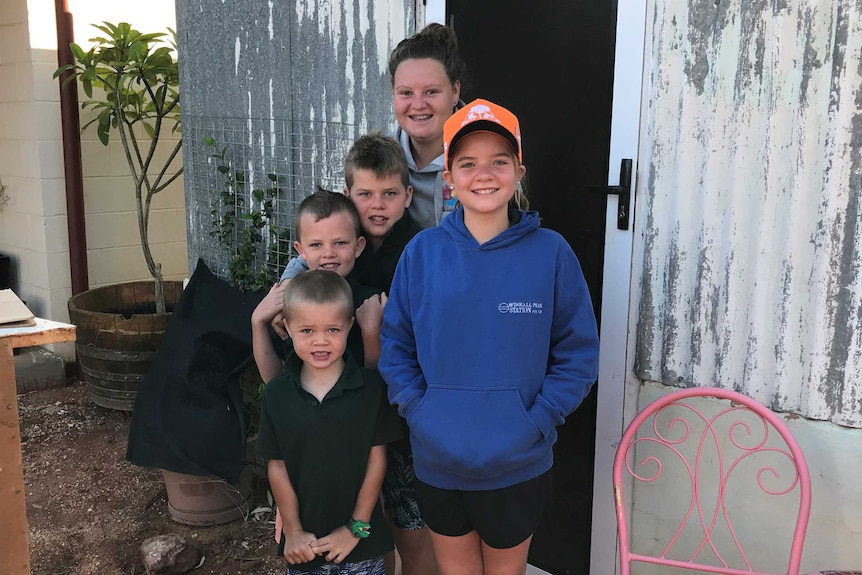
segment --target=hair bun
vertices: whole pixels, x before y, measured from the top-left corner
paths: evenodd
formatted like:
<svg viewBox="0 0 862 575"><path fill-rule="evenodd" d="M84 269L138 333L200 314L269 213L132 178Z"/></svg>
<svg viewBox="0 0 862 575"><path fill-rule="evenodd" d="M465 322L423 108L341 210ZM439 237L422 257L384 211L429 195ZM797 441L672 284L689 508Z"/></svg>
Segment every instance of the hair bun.
<svg viewBox="0 0 862 575"><path fill-rule="evenodd" d="M434 59L442 64L451 83L460 82L467 66L459 54L457 36L452 28L438 23L431 23L420 31L398 43L389 58L388 67L391 79L393 83L396 70L403 61L410 59Z"/></svg>
<svg viewBox="0 0 862 575"><path fill-rule="evenodd" d="M421 30L418 34L427 36L442 44L446 45L449 49L457 51L458 47L457 37L453 29L439 23L431 23Z"/></svg>

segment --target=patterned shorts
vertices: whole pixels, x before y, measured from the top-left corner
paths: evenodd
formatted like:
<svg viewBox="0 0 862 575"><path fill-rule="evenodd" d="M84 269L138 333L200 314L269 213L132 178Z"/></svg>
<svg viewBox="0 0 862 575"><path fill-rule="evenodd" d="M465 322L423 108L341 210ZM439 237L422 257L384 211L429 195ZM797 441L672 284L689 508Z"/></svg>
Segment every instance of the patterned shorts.
<svg viewBox="0 0 862 575"><path fill-rule="evenodd" d="M425 523L420 514L416 494L416 480L413 462L413 455L408 440L404 439L387 445L387 469L382 488L382 496L386 515L390 522L398 528L404 530L417 530L424 527Z"/></svg>
<svg viewBox="0 0 862 575"><path fill-rule="evenodd" d="M384 575L384 561L383 557L370 559L361 561L337 564L328 562L311 571L302 571L288 567L287 572L288 575Z"/></svg>

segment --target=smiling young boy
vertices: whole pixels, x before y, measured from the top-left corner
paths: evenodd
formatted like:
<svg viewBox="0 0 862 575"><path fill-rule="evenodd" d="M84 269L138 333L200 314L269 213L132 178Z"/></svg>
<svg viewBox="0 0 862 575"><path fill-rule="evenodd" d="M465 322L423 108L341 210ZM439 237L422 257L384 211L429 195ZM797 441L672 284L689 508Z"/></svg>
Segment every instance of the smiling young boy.
<svg viewBox="0 0 862 575"><path fill-rule="evenodd" d="M295 226L297 237L294 247L307 262L310 268L332 271L346 279L352 290L357 313L356 321L349 333L347 347L362 366L375 367L379 353L379 330L382 319L382 306L378 290L364 286L357 280L354 268L357 258L364 250L366 239L361 236L358 213L353 203L343 195L325 190L319 190L303 200L296 211ZM267 382L282 373L282 363L269 332L269 326L276 316L282 317L283 295L286 284L274 286L255 309L251 319L254 358L263 381Z"/></svg>
<svg viewBox="0 0 862 575"><path fill-rule="evenodd" d="M398 260L405 246L422 228L410 215L407 209L412 203L413 192L409 182L409 167L402 148L396 140L379 132L371 132L356 140L346 156L344 165L346 185L343 193L350 198L359 212L362 233L367 243L366 248L358 257L356 263L357 280L362 284L388 292ZM281 279L286 281L310 266L300 258L295 258L284 270Z"/></svg>
<svg viewBox="0 0 862 575"><path fill-rule="evenodd" d="M357 259L356 270L359 281L388 293L398 260L406 244L422 229L410 215L407 209L412 203L413 192L409 182L409 169L403 150L397 141L378 132L373 132L358 139L351 148L345 160L346 195L352 200L360 215L360 222L368 247Z"/></svg>
<svg viewBox="0 0 862 575"><path fill-rule="evenodd" d="M284 374L271 381L265 388L261 409L261 427L257 442L257 454L267 460L268 477L282 520L279 552L289 563L288 573L300 572L329 573L325 562L338 563L342 574L383 575L383 555L394 548L377 499L387 466L385 444L401 437L400 425L386 399L385 384L376 372L360 368L350 354L345 354L348 333L353 322L353 293L347 282L334 272L317 269L301 273L283 290L284 325L293 343L293 352L285 363Z"/></svg>

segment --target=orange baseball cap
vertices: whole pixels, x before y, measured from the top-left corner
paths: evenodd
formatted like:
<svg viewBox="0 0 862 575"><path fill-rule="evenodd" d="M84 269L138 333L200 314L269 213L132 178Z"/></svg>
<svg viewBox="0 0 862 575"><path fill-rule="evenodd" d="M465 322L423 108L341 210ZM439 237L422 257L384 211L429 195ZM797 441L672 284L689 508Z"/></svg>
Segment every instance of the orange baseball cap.
<svg viewBox="0 0 862 575"><path fill-rule="evenodd" d="M449 153L461 138L471 133L479 131L486 131L498 134L504 138L513 146L519 161L522 161L521 140L519 121L513 113L503 107L483 99L476 99L456 112L445 122L443 131L444 145L444 164L447 169L451 169Z"/></svg>

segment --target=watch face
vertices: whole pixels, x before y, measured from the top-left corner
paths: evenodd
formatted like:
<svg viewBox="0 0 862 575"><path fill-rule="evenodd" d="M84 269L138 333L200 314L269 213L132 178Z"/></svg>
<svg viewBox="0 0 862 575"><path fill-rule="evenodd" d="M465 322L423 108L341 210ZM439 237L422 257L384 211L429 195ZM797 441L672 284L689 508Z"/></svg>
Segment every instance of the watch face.
<svg viewBox="0 0 862 575"><path fill-rule="evenodd" d="M358 520L354 520L349 524L349 529L353 535L359 538L367 538L371 532L371 528L370 524Z"/></svg>

